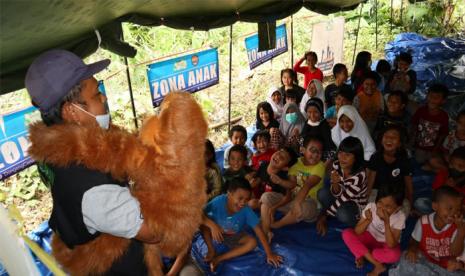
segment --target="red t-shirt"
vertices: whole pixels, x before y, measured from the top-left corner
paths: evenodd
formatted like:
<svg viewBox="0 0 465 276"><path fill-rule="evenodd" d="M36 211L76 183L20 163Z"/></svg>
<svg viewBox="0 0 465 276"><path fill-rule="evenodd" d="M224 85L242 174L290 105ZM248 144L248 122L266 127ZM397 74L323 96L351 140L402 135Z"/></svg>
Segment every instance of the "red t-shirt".
<svg viewBox="0 0 465 276"><path fill-rule="evenodd" d="M271 159L271 156L277 151L271 148L264 153L258 154L259 155L254 154L252 157L252 168L257 171L260 166L261 162L265 162L269 163Z"/></svg>
<svg viewBox="0 0 465 276"><path fill-rule="evenodd" d="M449 118L447 113L441 109L438 114L432 115L429 111L427 106L421 106L415 113L412 118L412 128L417 131L415 139L415 146L420 149L425 150L433 150L436 146L440 146L441 140L440 142L438 138L447 136L448 132L448 122Z"/></svg>
<svg viewBox="0 0 465 276"><path fill-rule="evenodd" d="M446 185L446 183L448 179L449 176L448 169L439 170L435 177L432 185L432 189L435 190L444 185ZM454 187L458 192L465 196L465 186L461 187L456 187L458 186ZM464 204L465 202L465 197L464 199Z"/></svg>
<svg viewBox="0 0 465 276"><path fill-rule="evenodd" d="M322 71L318 68L312 73L310 71L308 66L300 66L304 60L302 59L301 58L294 66L294 71L304 74L304 84L303 88L306 89L307 89L308 85L312 79L317 79L322 82L323 80L323 75Z"/></svg>

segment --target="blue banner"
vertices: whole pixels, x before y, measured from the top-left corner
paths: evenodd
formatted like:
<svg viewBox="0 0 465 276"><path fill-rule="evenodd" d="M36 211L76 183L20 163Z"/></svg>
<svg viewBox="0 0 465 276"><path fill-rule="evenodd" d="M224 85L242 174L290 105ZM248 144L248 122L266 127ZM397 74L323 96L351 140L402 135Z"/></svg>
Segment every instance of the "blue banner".
<svg viewBox="0 0 465 276"><path fill-rule="evenodd" d="M28 124L35 119L34 116L38 116L38 112L34 113L37 109L33 107L29 107L12 113L0 115L0 181L34 164L34 162L28 155L27 151L30 144L28 137Z"/></svg>
<svg viewBox="0 0 465 276"><path fill-rule="evenodd" d="M147 72L150 89L152 97L153 106L158 107L161 103L164 97L171 91L182 90L188 91L192 93L216 84L219 82L219 76L218 53L217 48L207 50L155 63L148 65Z"/></svg>
<svg viewBox="0 0 465 276"><path fill-rule="evenodd" d="M288 48L287 39L286 25L282 24L276 28L276 46L274 49L260 52L258 52L258 34L253 35L245 39L246 48L248 56L249 65L250 69L252 69L273 58L285 52L287 52Z"/></svg>

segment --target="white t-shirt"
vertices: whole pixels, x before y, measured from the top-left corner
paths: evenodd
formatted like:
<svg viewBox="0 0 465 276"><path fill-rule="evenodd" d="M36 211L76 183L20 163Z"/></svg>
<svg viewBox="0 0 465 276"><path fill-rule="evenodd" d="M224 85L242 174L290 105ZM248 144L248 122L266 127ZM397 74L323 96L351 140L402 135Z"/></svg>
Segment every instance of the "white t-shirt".
<svg viewBox="0 0 465 276"><path fill-rule="evenodd" d="M377 207L375 203L371 201L365 208L362 213L362 215L365 219L365 211L370 209L372 214L372 222L368 225L367 231L379 242L386 242L385 235L385 230L384 221L377 215L376 210L377 212ZM401 209L390 216L390 225L392 229L403 230L405 226L406 217L403 211Z"/></svg>
<svg viewBox="0 0 465 276"><path fill-rule="evenodd" d="M421 218L419 218L411 235L413 239L419 242L421 241L422 235L422 227ZM439 230L436 228L434 224L434 220L435 212L432 212L428 217L429 222L431 222L431 227L433 231L437 234L438 234L447 230L451 227L451 224L447 224L443 229ZM451 241L454 241L455 237L457 234L457 230L455 230L452 236Z"/></svg>

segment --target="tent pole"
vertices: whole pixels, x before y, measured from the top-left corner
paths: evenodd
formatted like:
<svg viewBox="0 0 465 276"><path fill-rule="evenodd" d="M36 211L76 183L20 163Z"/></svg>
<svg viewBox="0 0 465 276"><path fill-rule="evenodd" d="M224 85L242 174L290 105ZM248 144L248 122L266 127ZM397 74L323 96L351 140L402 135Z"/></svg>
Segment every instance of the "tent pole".
<svg viewBox="0 0 465 276"><path fill-rule="evenodd" d="M391 4L390 10L391 8L390 15L390 30L392 34L393 22L393 0L391 0L390 4Z"/></svg>
<svg viewBox="0 0 465 276"><path fill-rule="evenodd" d="M291 41L291 46L290 44L291 52L291 67L293 66L294 62L294 53L293 48L294 44L293 35L294 31L293 30L293 15L291 15L290 29L291 29L290 33Z"/></svg>
<svg viewBox="0 0 465 276"><path fill-rule="evenodd" d="M378 0L375 0L375 47L377 51L378 49Z"/></svg>
<svg viewBox="0 0 465 276"><path fill-rule="evenodd" d="M401 0L401 6L400 10L401 8L400 13L400 22L402 26L403 24L403 0Z"/></svg>
<svg viewBox="0 0 465 276"><path fill-rule="evenodd" d="M229 47L229 85L228 111L228 134L231 128L231 104L232 84L232 47L233 42L232 37L233 29L233 25L230 25Z"/></svg>
<svg viewBox="0 0 465 276"><path fill-rule="evenodd" d="M352 65L354 64L355 59L355 55L357 47L359 31L360 27L361 16L362 16L363 3L361 3L360 6L360 12L359 17L357 30L355 43L354 48L353 54Z"/></svg>
<svg viewBox="0 0 465 276"><path fill-rule="evenodd" d="M132 85L129 68L128 65L128 60L126 56L125 55L124 60L126 68L126 73L128 85L128 87L130 95L132 110L134 118L134 121L136 129L138 129L138 124L137 117L134 100L133 94ZM121 29L122 33L121 34L122 42L124 42L124 33L123 28Z"/></svg>

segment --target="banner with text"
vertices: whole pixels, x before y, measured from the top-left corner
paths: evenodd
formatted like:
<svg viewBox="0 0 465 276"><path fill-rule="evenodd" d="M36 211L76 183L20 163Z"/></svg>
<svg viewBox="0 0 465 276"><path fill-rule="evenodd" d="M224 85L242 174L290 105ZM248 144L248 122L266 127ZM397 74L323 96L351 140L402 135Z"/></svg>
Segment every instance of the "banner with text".
<svg viewBox="0 0 465 276"><path fill-rule="evenodd" d="M248 56L249 65L250 69L252 69L277 56L285 52L287 52L288 48L287 39L286 25L282 24L276 28L276 46L274 49L260 52L258 52L258 34L253 35L249 37L245 38L245 43Z"/></svg>
<svg viewBox="0 0 465 276"><path fill-rule="evenodd" d="M28 124L41 118L40 115L36 108L30 107L11 113L0 116L0 181L34 164L34 162L28 155L27 151L30 144L28 137Z"/></svg>
<svg viewBox="0 0 465 276"><path fill-rule="evenodd" d="M148 66L147 71L148 79L154 107L158 107L161 103L163 99L170 91L183 90L193 93L219 83L219 73L218 54L217 47L200 52L179 57L172 59L154 63Z"/></svg>
<svg viewBox="0 0 465 276"><path fill-rule="evenodd" d="M311 50L317 54L318 58L318 62L316 66L326 75L331 75L333 66L337 63L343 63L343 51L344 29L344 17L338 17L331 20L320 22L313 25L311 45Z"/></svg>

